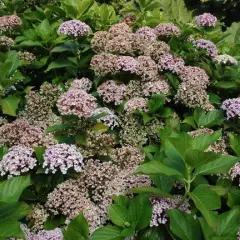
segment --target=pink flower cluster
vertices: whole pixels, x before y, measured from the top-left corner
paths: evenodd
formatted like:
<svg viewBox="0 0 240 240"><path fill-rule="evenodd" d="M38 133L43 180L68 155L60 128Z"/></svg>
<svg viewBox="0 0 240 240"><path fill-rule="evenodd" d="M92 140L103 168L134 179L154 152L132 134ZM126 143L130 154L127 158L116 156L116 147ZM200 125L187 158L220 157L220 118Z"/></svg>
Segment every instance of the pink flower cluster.
<svg viewBox="0 0 240 240"><path fill-rule="evenodd" d="M197 16L196 15L195 21L197 25L205 27L213 27L215 26L217 22L217 18L213 15L209 13L204 13L204 14Z"/></svg>
<svg viewBox="0 0 240 240"><path fill-rule="evenodd" d="M8 178L15 176L21 175L23 173L27 172L32 169L37 165L37 160L33 156L33 151L31 148L19 145L10 148L8 153L4 155L2 161L0 161L0 172L1 176L8 175Z"/></svg>
<svg viewBox="0 0 240 240"><path fill-rule="evenodd" d="M218 55L218 51L216 45L212 42L208 40L202 39L200 39L195 41L194 40L193 45L196 46L198 48L205 50L207 50L207 55L211 56L209 57L214 57Z"/></svg>
<svg viewBox="0 0 240 240"><path fill-rule="evenodd" d="M227 118L228 119L233 118L235 117L240 118L240 97L238 98L228 99L223 102L221 108L224 110L226 110Z"/></svg>
<svg viewBox="0 0 240 240"><path fill-rule="evenodd" d="M146 99L142 98L133 98L126 102L126 103L124 107L124 110L127 112L131 112L135 110L146 111L147 109L147 103Z"/></svg>
<svg viewBox="0 0 240 240"><path fill-rule="evenodd" d="M77 172L81 172L83 169L84 164L83 163L83 157L79 151L77 149L75 145L60 144L56 144L48 148L45 152L44 157L44 161L43 166L46 170L44 171L47 173L52 172L53 174L57 172L59 170L63 173L61 174L66 174L68 170L68 169L72 168Z"/></svg>
<svg viewBox="0 0 240 240"><path fill-rule="evenodd" d="M59 26L58 30L58 34L61 35L67 35L76 37L87 36L90 34L90 27L86 24L85 23L78 20L72 20L64 22Z"/></svg>
<svg viewBox="0 0 240 240"><path fill-rule="evenodd" d="M138 67L138 62L135 58L128 56L119 56L117 59L117 63L118 69L126 72L135 73L137 71Z"/></svg>
<svg viewBox="0 0 240 240"><path fill-rule="evenodd" d="M180 73L183 69L185 63L183 59L184 58L178 57L174 57L173 54L169 53L167 53L160 57L158 64L158 69L161 71L170 71L174 73Z"/></svg>
<svg viewBox="0 0 240 240"><path fill-rule="evenodd" d="M156 40L157 38L157 34L156 36L155 30L149 27L143 27L139 29L136 32L136 34L147 40Z"/></svg>
<svg viewBox="0 0 240 240"><path fill-rule="evenodd" d="M103 100L108 103L112 102L117 105L121 104L125 96L126 92L126 85L123 84L117 85L114 80L108 80L100 85L97 90L98 94L103 97Z"/></svg>
<svg viewBox="0 0 240 240"><path fill-rule="evenodd" d="M164 36L168 36L166 37L173 35L179 36L181 33L180 29L175 25L171 23L164 23L157 25L155 29L155 32L158 37Z"/></svg>
<svg viewBox="0 0 240 240"><path fill-rule="evenodd" d="M20 26L22 25L22 21L18 16L14 15L9 15L11 16L4 16L0 17L0 32L12 32L15 28Z"/></svg>
<svg viewBox="0 0 240 240"><path fill-rule="evenodd" d="M79 118L83 117L87 117L91 116L92 111L97 107L96 100L97 99L83 90L75 89L69 89L66 93L61 96L57 103L57 106L61 114L66 115L75 115L79 117Z"/></svg>
<svg viewBox="0 0 240 240"><path fill-rule="evenodd" d="M81 90L88 91L91 89L92 85L92 83L90 79L86 78L82 78L80 79L76 79L72 82L70 87L69 90L72 89L77 89Z"/></svg>

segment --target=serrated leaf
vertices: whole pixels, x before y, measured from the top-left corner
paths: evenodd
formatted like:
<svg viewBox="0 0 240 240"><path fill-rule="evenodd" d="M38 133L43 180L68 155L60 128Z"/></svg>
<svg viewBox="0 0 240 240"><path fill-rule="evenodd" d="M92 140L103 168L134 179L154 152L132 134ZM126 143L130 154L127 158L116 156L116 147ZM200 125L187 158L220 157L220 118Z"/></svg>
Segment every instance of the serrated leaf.
<svg viewBox="0 0 240 240"><path fill-rule="evenodd" d="M179 210L170 210L169 209L168 214L170 218L170 228L173 233L181 239L184 240L200 240L201 238L201 234L199 225L197 221L189 214L183 212Z"/></svg>
<svg viewBox="0 0 240 240"><path fill-rule="evenodd" d="M104 132L108 131L109 127L102 123L97 123L93 126L92 130L95 132L103 133Z"/></svg>
<svg viewBox="0 0 240 240"><path fill-rule="evenodd" d="M238 158L235 157L230 155L222 155L217 159L209 163L204 164L196 168L195 173L195 175L200 175L217 174L221 173L223 174L227 174L230 169L234 164L238 162Z"/></svg>
<svg viewBox="0 0 240 240"><path fill-rule="evenodd" d="M42 165L44 161L44 157L43 156L45 152L46 148L47 147L34 147L34 151L37 159Z"/></svg>
<svg viewBox="0 0 240 240"><path fill-rule="evenodd" d="M226 32L224 33L228 35L225 39L225 41L233 44L239 44L240 42L240 23L234 22L233 22L231 26L227 28Z"/></svg>
<svg viewBox="0 0 240 240"><path fill-rule="evenodd" d="M68 60L58 60L51 62L46 70L46 72L51 71L49 70L56 69L70 67L74 67L74 68L76 67L74 63L72 61Z"/></svg>
<svg viewBox="0 0 240 240"><path fill-rule="evenodd" d="M5 114L12 116L16 116L16 110L18 109L18 105L20 101L20 99L18 97L14 96L8 96L8 97L1 100L0 103L2 108L2 112Z"/></svg>
<svg viewBox="0 0 240 240"><path fill-rule="evenodd" d="M15 220L6 220L8 221L1 222L0 225L0 237L8 238L13 237L24 238L24 234L23 234L21 229L20 226L20 222L19 222Z"/></svg>
<svg viewBox="0 0 240 240"><path fill-rule="evenodd" d="M31 176L21 176L17 177L14 177L8 180L4 181L0 183L0 201L8 203L13 202L17 202L24 189L30 185L31 184L30 177Z"/></svg>
<svg viewBox="0 0 240 240"><path fill-rule="evenodd" d="M134 188L129 190L128 192L131 193L139 193L139 194L143 193L148 195L151 196L165 197L172 198L172 195L168 193L164 192L157 188L151 187L137 187L139 188Z"/></svg>
<svg viewBox="0 0 240 240"><path fill-rule="evenodd" d="M108 208L108 213L109 217L114 224L121 227L126 227L130 226L130 220L129 222L128 212L126 208L124 206L116 204L111 204Z"/></svg>
<svg viewBox="0 0 240 240"><path fill-rule="evenodd" d="M118 227L112 226L106 226L98 229L91 235L90 240L123 240L126 238L122 236L121 235L122 229Z"/></svg>

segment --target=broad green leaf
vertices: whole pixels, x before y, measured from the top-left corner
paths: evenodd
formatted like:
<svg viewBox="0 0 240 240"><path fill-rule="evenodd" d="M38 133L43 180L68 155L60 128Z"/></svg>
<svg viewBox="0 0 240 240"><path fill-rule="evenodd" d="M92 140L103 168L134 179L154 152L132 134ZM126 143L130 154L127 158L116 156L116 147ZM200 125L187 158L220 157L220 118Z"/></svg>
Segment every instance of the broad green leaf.
<svg viewBox="0 0 240 240"><path fill-rule="evenodd" d="M221 129L211 134L202 134L193 138L191 144L194 149L198 149L203 151L207 149L210 145L217 141L222 135Z"/></svg>
<svg viewBox="0 0 240 240"><path fill-rule="evenodd" d="M78 13L78 17L80 17L88 11L93 4L94 2L94 0L80 0L82 1L75 0L76 5Z"/></svg>
<svg viewBox="0 0 240 240"><path fill-rule="evenodd" d="M24 234L23 234L21 229L20 226L20 222L19 222L15 220L6 220L8 221L1 222L0 225L0 237L3 237L8 238L13 237L24 238Z"/></svg>
<svg viewBox="0 0 240 240"><path fill-rule="evenodd" d="M151 178L154 184L161 190L165 192L170 192L175 182L175 179L173 178L171 178L167 176L151 176Z"/></svg>
<svg viewBox="0 0 240 240"><path fill-rule="evenodd" d="M153 161L149 162L139 166L135 172L135 174L153 175L174 176L180 178L182 178L183 177L181 173L178 171L165 165L159 161Z"/></svg>
<svg viewBox="0 0 240 240"><path fill-rule="evenodd" d="M85 239L82 235L77 232L73 230L64 230L62 231L64 238L64 240L85 240Z"/></svg>
<svg viewBox="0 0 240 240"><path fill-rule="evenodd" d="M104 3L105 4L102 4L99 8L99 12L100 20L102 25L106 25L108 22L109 14L108 5Z"/></svg>
<svg viewBox="0 0 240 240"><path fill-rule="evenodd" d="M134 188L129 190L130 193L144 193L150 196L166 197L173 198L171 197L173 196L168 193L164 192L157 188L151 187L137 187L139 188Z"/></svg>
<svg viewBox="0 0 240 240"><path fill-rule="evenodd" d="M195 168L203 164L211 162L219 158L219 154L218 154L214 152L203 152L202 150L192 149L188 149L185 154L185 161L193 168Z"/></svg>
<svg viewBox="0 0 240 240"><path fill-rule="evenodd" d="M3 156L8 152L8 148L6 147L0 147L0 160L2 160Z"/></svg>
<svg viewBox="0 0 240 240"><path fill-rule="evenodd" d="M106 226L98 229L91 235L90 240L123 240L126 238L122 236L121 235L122 229L118 227L114 226Z"/></svg>
<svg viewBox="0 0 240 240"><path fill-rule="evenodd" d="M206 201L202 202L202 199L198 197L198 196L193 193L189 193L189 195L193 201L200 212L201 212L209 226L213 229L215 230L217 225L216 221L217 221L216 215L215 213L208 210L204 203Z"/></svg>
<svg viewBox="0 0 240 240"><path fill-rule="evenodd" d="M14 177L8 180L4 181L0 183L0 201L8 203L18 201L19 198L24 189L30 185L31 185L30 176L20 176L18 177Z"/></svg>
<svg viewBox="0 0 240 240"><path fill-rule="evenodd" d="M227 204L230 208L234 208L232 207L239 205L240 207L240 189L235 189L233 188L228 194L228 199Z"/></svg>
<svg viewBox="0 0 240 240"><path fill-rule="evenodd" d="M234 164L238 162L238 158L235 157L230 155L222 155L217 159L209 163L204 164L196 168L195 175L203 175L214 174L218 174L222 173L223 174L227 174L230 169Z"/></svg>
<svg viewBox="0 0 240 240"><path fill-rule="evenodd" d="M41 47L42 46L41 42L37 41L27 40L24 41L19 44L19 46L32 47Z"/></svg>
<svg viewBox="0 0 240 240"><path fill-rule="evenodd" d="M230 237L236 237L239 230L239 221L240 217L239 210L237 209L233 209L229 211L221 214L218 216L217 235L221 236Z"/></svg>
<svg viewBox="0 0 240 240"><path fill-rule="evenodd" d="M214 86L218 88L224 89L237 90L239 89L239 84L237 82L231 81L221 81L217 82Z"/></svg>
<svg viewBox="0 0 240 240"><path fill-rule="evenodd" d="M89 228L88 223L83 214L84 213L80 213L76 218L72 220L68 226L67 230L74 231L78 233L80 235L87 239L89 234Z"/></svg>
<svg viewBox="0 0 240 240"><path fill-rule="evenodd" d="M15 202L10 203L6 203L0 202L0 223L10 219L13 220L19 220L24 217L30 212L31 208L30 206L25 203Z"/></svg>
<svg viewBox="0 0 240 240"><path fill-rule="evenodd" d="M206 209L211 210L216 210L221 208L221 202L220 198L216 192L212 190L210 186L208 185L199 185L199 186L195 188L193 192L191 194L195 196L195 199L197 199L204 205Z"/></svg>
<svg viewBox="0 0 240 240"><path fill-rule="evenodd" d="M240 143L240 135L237 135L232 133L228 133L229 141L230 145L232 149L239 158L240 156L240 147L239 149Z"/></svg>
<svg viewBox="0 0 240 240"><path fill-rule="evenodd" d="M47 147L34 147L34 151L37 159L40 163L41 164L43 164L44 161L44 157L43 156L45 152L46 148Z"/></svg>
<svg viewBox="0 0 240 240"><path fill-rule="evenodd" d="M216 191L216 194L220 196L224 196L229 192L230 188L221 186L210 186L210 189L214 191L215 193Z"/></svg>
<svg viewBox="0 0 240 240"><path fill-rule="evenodd" d="M47 129L48 134L50 132L52 132L59 131L67 129L71 127L71 125L69 124L59 124L61 125L57 125L49 126Z"/></svg>
<svg viewBox="0 0 240 240"><path fill-rule="evenodd" d="M161 109L164 106L165 102L165 96L161 94L154 94L151 98L147 103L147 105L151 113L155 113Z"/></svg>
<svg viewBox="0 0 240 240"><path fill-rule="evenodd" d="M0 103L2 108L2 112L5 114L12 116L16 116L16 111L18 107L18 105L20 101L20 100L18 97L14 96L8 96L8 97L1 100Z"/></svg>
<svg viewBox="0 0 240 240"><path fill-rule="evenodd" d="M158 228L148 228L141 231L141 234L139 238L141 240L165 240L164 231L163 233L162 229Z"/></svg>
<svg viewBox="0 0 240 240"><path fill-rule="evenodd" d="M111 204L108 208L108 213L109 217L114 224L121 227L129 227L130 225L128 214L128 212L126 208L124 206L116 204Z"/></svg>
<svg viewBox="0 0 240 240"><path fill-rule="evenodd" d="M191 215L175 209L176 210L170 210L169 209L168 214L170 218L170 228L173 233L181 239L184 240L201 240L201 234L199 225L197 221Z"/></svg>
<svg viewBox="0 0 240 240"><path fill-rule="evenodd" d="M133 199L130 203L130 205L128 211L129 215L129 219L131 223L136 228L134 229L139 230L143 229L149 225L152 215L152 206L148 196L144 195L139 195Z"/></svg>
<svg viewBox="0 0 240 240"><path fill-rule="evenodd" d="M210 226L209 226L204 218L198 218L199 222L201 226L201 227L204 237L205 240L211 240L214 235L215 237L216 233Z"/></svg>
<svg viewBox="0 0 240 240"><path fill-rule="evenodd" d="M101 122L97 123L93 126L92 130L95 132L103 133L104 132L108 131L109 127L107 126L103 123L99 123Z"/></svg>
<svg viewBox="0 0 240 240"><path fill-rule="evenodd" d="M74 63L72 61L68 60L58 60L51 62L48 67L46 71L47 72L53 69L56 69L68 67L74 67L74 68L76 67Z"/></svg>
<svg viewBox="0 0 240 240"><path fill-rule="evenodd" d="M227 28L226 32L225 33L229 35L225 38L225 41L233 44L239 44L240 42L240 23L234 22L233 22L231 26Z"/></svg>
<svg viewBox="0 0 240 240"><path fill-rule="evenodd" d="M207 127L209 128L216 125L220 125L221 122L223 118L224 114L225 113L221 110L213 110L211 111L210 111L200 117L198 122L198 126L201 127Z"/></svg>

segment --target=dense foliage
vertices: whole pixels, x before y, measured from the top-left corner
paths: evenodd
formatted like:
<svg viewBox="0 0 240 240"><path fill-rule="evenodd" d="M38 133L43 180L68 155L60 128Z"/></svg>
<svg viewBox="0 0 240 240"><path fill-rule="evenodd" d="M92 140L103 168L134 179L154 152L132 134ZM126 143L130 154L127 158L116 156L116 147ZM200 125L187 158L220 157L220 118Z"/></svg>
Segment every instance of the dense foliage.
<svg viewBox="0 0 240 240"><path fill-rule="evenodd" d="M207 12L194 16L194 12L188 10L183 0L155 0L113 1L109 2L89 0L36 1L2 0L0 4L0 181L0 239L55 240L89 239L94 240L169 239L198 240L239 239L240 201L240 93L239 68L240 23L235 22L225 30L223 23L214 15Z"/></svg>

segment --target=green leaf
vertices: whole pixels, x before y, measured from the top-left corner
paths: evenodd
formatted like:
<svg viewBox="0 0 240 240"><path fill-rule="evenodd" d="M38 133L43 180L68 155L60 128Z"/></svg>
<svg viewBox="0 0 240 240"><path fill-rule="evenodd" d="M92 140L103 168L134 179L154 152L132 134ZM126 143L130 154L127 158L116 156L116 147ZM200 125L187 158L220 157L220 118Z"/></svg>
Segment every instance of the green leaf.
<svg viewBox="0 0 240 240"><path fill-rule="evenodd" d="M192 193L195 197L196 198L209 210L215 210L220 209L221 205L220 197L219 197L215 191L213 191L209 185L198 185L200 186L196 187Z"/></svg>
<svg viewBox="0 0 240 240"><path fill-rule="evenodd" d="M72 230L66 230L68 231L63 230L62 232L64 237L64 240L85 240L85 238L77 232Z"/></svg>
<svg viewBox="0 0 240 240"><path fill-rule="evenodd" d="M170 192L175 182L175 180L176 179L165 176L151 176L151 178L154 184L161 190L165 192Z"/></svg>
<svg viewBox="0 0 240 240"><path fill-rule="evenodd" d="M204 218L198 218L199 222L201 226L201 227L204 237L205 240L210 240L213 238L210 238L216 235L216 232L209 226Z"/></svg>
<svg viewBox="0 0 240 240"><path fill-rule="evenodd" d="M122 236L121 235L122 229L118 227L112 226L107 226L100 228L95 231L90 238L90 240L123 240L126 238Z"/></svg>
<svg viewBox="0 0 240 240"><path fill-rule="evenodd" d="M135 227L135 228L137 231L142 229L148 226L150 222L152 215L152 206L148 196L144 195L139 195L133 199L130 203L129 210L128 209L129 214L129 218L132 225L133 224Z"/></svg>
<svg viewBox="0 0 240 240"><path fill-rule="evenodd" d="M76 67L74 63L72 61L68 60L58 60L51 62L46 70L46 72L47 72L53 69L57 69L62 68L71 67L75 68Z"/></svg>
<svg viewBox="0 0 240 240"><path fill-rule="evenodd" d="M237 82L231 81L221 81L217 82L214 86L218 88L225 89L238 90L239 88L239 84Z"/></svg>
<svg viewBox="0 0 240 240"><path fill-rule="evenodd" d="M228 194L228 198L227 205L232 208L235 206L240 205L240 189L231 189L231 190Z"/></svg>
<svg viewBox="0 0 240 240"><path fill-rule="evenodd" d="M78 16L79 18L88 11L93 4L94 2L94 0L83 0L79 1L77 0L75 1L78 13Z"/></svg>
<svg viewBox="0 0 240 240"><path fill-rule="evenodd" d="M182 174L178 171L165 165L159 161L153 161L146 163L138 167L136 171L135 170L135 174L153 175L159 175L170 176L174 176L179 178L183 178Z"/></svg>
<svg viewBox="0 0 240 240"><path fill-rule="evenodd" d="M130 193L144 193L150 196L166 197L173 198L171 197L173 196L168 193L164 192L157 188L151 187L137 187L139 188L134 188L129 190Z"/></svg>
<svg viewBox="0 0 240 240"><path fill-rule="evenodd" d="M30 176L20 176L18 177L14 177L8 180L4 181L0 183L0 201L8 203L18 201L18 200L24 189L30 185L31 185Z"/></svg>
<svg viewBox="0 0 240 240"><path fill-rule="evenodd" d="M24 238L24 236L20 227L20 223L18 221L14 220L6 220L8 221L1 222L0 225L0 237L3 237L8 238L13 237Z"/></svg>
<svg viewBox="0 0 240 240"><path fill-rule="evenodd" d="M27 40L22 42L18 45L20 46L31 47L41 47L42 46L41 42L37 41Z"/></svg>
<svg viewBox="0 0 240 240"><path fill-rule="evenodd" d="M230 155L222 155L217 159L209 163L204 164L196 168L195 173L195 175L203 175L214 174L218 174L222 173L223 174L227 174L230 169L234 164L238 162L238 158L235 157Z"/></svg>
<svg viewBox="0 0 240 240"><path fill-rule="evenodd" d="M213 110L206 113L202 114L198 121L198 126L200 127L204 127L208 128L212 127L216 125L220 125L221 122L223 118L224 114L225 113L221 110Z"/></svg>
<svg viewBox="0 0 240 240"><path fill-rule="evenodd" d="M229 141L230 145L232 149L239 158L240 156L240 147L239 149L240 143L240 135L236 135L232 133L228 133Z"/></svg>
<svg viewBox="0 0 240 240"><path fill-rule="evenodd" d="M233 22L231 26L227 28L226 32L224 32L228 35L225 39L225 41L233 44L239 44L240 42L240 23L234 22Z"/></svg>
<svg viewBox="0 0 240 240"><path fill-rule="evenodd" d="M30 206L25 203L14 202L10 203L6 203L0 202L0 223L10 219L13 220L19 220L24 217L30 212L31 208Z"/></svg>
<svg viewBox="0 0 240 240"><path fill-rule="evenodd" d="M128 212L127 210L124 206L116 204L111 204L108 208L108 213L109 217L114 224L121 227L129 227L130 225L128 216Z"/></svg>
<svg viewBox="0 0 240 240"><path fill-rule="evenodd" d="M151 98L147 103L147 105L151 113L155 113L157 112L164 106L165 102L165 96L161 94L154 94L154 96L153 94Z"/></svg>
<svg viewBox="0 0 240 240"><path fill-rule="evenodd" d="M74 231L78 233L80 235L87 239L89 235L89 228L88 223L83 214L84 213L80 213L76 218L72 220L68 226L68 229L66 230Z"/></svg>
<svg viewBox="0 0 240 240"><path fill-rule="evenodd" d="M96 132L102 133L108 131L109 127L107 126L103 123L99 122L100 123L96 123L93 127L92 129L95 133Z"/></svg>
<svg viewBox="0 0 240 240"><path fill-rule="evenodd" d="M211 162L219 158L219 154L218 154L214 152L203 152L202 150L192 149L188 149L186 152L185 157L184 157L186 162L193 168L195 168L202 165L203 164Z"/></svg>
<svg viewBox="0 0 240 240"><path fill-rule="evenodd" d="M229 211L221 214L218 216L217 235L220 236L232 237L236 237L239 230L239 221L240 217L239 210L237 209L233 209Z"/></svg>
<svg viewBox="0 0 240 240"><path fill-rule="evenodd" d="M198 149L203 151L205 150L211 145L219 139L222 135L221 129L211 134L202 134L193 138L191 144L194 149Z"/></svg>
<svg viewBox="0 0 240 240"><path fill-rule="evenodd" d="M0 147L0 160L2 160L3 156L8 152L8 148L6 147Z"/></svg>
<svg viewBox="0 0 240 240"><path fill-rule="evenodd" d="M201 240L201 234L199 225L197 221L189 214L183 212L179 210L170 210L169 209L168 214L170 218L170 228L173 233L181 239L184 240Z"/></svg>
<svg viewBox="0 0 240 240"><path fill-rule="evenodd" d="M34 147L34 151L37 159L42 165L44 161L44 157L43 156L45 152L46 148L47 147Z"/></svg>
<svg viewBox="0 0 240 240"><path fill-rule="evenodd" d="M69 124L59 124L61 125L57 125L49 126L47 129L48 134L50 132L52 132L59 131L67 129L71 127L71 125Z"/></svg>
<svg viewBox="0 0 240 240"><path fill-rule="evenodd" d="M16 111L18 107L18 105L20 101L20 99L18 97L14 96L8 96L8 97L1 100L0 103L2 107L2 112L5 114L12 116L16 116Z"/></svg>

